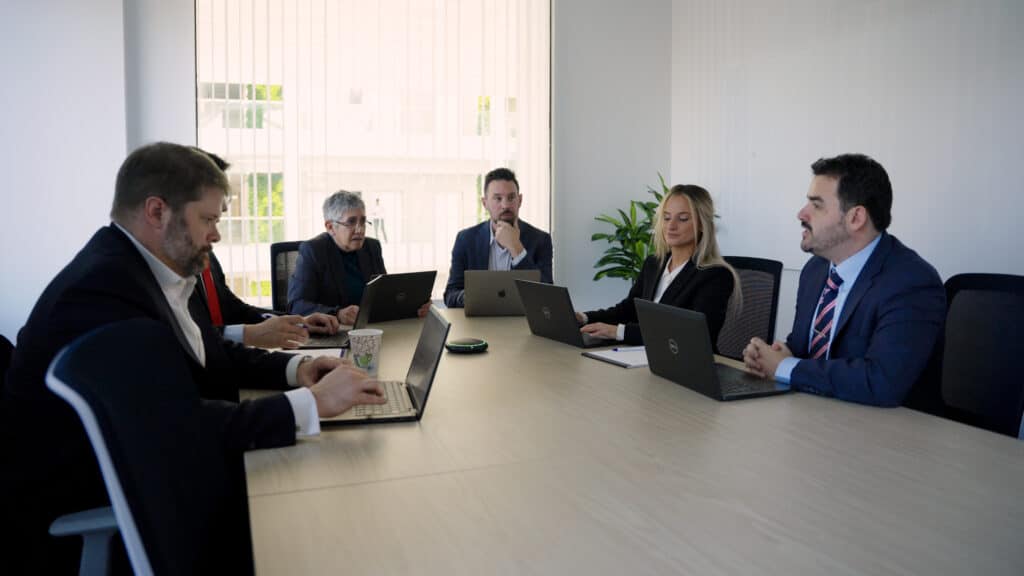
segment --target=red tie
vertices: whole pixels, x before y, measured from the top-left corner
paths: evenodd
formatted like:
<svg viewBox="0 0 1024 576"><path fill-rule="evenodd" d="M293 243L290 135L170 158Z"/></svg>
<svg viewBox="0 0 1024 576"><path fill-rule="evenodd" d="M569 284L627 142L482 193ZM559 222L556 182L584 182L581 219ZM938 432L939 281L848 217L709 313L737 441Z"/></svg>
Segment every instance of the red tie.
<svg viewBox="0 0 1024 576"><path fill-rule="evenodd" d="M223 321L216 289L209 265L203 271L201 275L205 289L206 298L212 322L215 327L219 327L223 326Z"/></svg>

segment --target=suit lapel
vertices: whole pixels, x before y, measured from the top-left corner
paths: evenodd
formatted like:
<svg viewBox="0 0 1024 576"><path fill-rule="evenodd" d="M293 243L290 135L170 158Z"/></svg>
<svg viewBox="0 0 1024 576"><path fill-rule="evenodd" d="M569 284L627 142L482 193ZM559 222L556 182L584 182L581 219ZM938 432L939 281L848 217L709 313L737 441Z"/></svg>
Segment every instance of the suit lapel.
<svg viewBox="0 0 1024 576"><path fill-rule="evenodd" d="M197 364L201 363L184 334L163 292L145 259L132 242L120 229L111 223L110 227L130 254L129 259L134 267L137 268L137 276L141 278L145 295L155 306L157 315L172 328L175 336L187 353Z"/></svg>
<svg viewBox="0 0 1024 576"><path fill-rule="evenodd" d="M478 226L477 234L475 243L477 248L475 252L476 261L471 263L471 269L478 269L487 270L489 267L490 241L490 221L487 220Z"/></svg>
<svg viewBox="0 0 1024 576"><path fill-rule="evenodd" d="M370 272L373 267L371 256L365 244L357 253L358 263L363 279L364 283L368 282L370 278Z"/></svg>
<svg viewBox="0 0 1024 576"><path fill-rule="evenodd" d="M890 252L892 243L890 235L884 233L883 237L868 260L844 302L839 321L834 332L833 343L840 335L847 322L861 300L873 284L873 280L880 270L882 263Z"/></svg>
<svg viewBox="0 0 1024 576"><path fill-rule="evenodd" d="M669 302L673 302L677 300L679 295L690 282L693 277L697 274L697 267L694 261L690 260L666 289L660 301ZM658 275L654 287L656 289L661 277L664 272L664 263L662 263L661 270Z"/></svg>

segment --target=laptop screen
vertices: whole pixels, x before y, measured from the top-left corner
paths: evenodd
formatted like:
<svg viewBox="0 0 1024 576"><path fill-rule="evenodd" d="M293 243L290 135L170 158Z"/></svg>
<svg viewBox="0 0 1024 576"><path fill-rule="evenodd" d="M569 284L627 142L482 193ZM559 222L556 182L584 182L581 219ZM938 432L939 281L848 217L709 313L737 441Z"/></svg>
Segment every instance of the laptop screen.
<svg viewBox="0 0 1024 576"><path fill-rule="evenodd" d="M433 379L437 369L450 326L449 322L442 317L436 309L432 307L427 314L406 380L411 392L417 409L422 411L427 399Z"/></svg>

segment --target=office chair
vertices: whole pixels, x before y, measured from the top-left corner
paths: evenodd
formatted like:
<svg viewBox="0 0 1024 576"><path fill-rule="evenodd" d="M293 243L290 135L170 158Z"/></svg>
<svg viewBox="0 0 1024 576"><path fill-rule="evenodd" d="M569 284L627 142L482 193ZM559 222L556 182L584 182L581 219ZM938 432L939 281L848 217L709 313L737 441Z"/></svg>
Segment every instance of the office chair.
<svg viewBox="0 0 1024 576"><path fill-rule="evenodd" d="M298 257L299 241L287 241L283 242L272 243L270 247L271 255L272 281L271 285L272 295L272 305L275 311L282 312L287 312L288 304L288 286L290 277L295 269Z"/></svg>
<svg viewBox="0 0 1024 576"><path fill-rule="evenodd" d="M783 266L781 262L765 259L748 257L728 256L724 259L736 269L740 279L742 294L742 306L738 314L730 309L718 337L717 346L720 354L735 359L742 359L743 351L752 337L759 337L769 344L774 340L781 276Z"/></svg>
<svg viewBox="0 0 1024 576"><path fill-rule="evenodd" d="M131 567L136 574L253 573L253 565L241 452L226 450L222 430L209 415L217 406L200 401L182 347L167 325L148 319L135 319L105 326L82 336L61 351L51 364L45 379L49 389L69 403L79 415L96 455ZM72 515L59 518L54 524L68 523ZM103 510L78 513L98 515L102 522ZM88 551L83 551L83 572Z"/></svg>
<svg viewBox="0 0 1024 576"><path fill-rule="evenodd" d="M1019 434L1024 402L1024 377L1016 365L1017 360L1024 357L1024 276L996 274L960 274L946 280L947 312L943 351L941 358L941 394L945 407L945 416L957 421L1015 437Z"/></svg>

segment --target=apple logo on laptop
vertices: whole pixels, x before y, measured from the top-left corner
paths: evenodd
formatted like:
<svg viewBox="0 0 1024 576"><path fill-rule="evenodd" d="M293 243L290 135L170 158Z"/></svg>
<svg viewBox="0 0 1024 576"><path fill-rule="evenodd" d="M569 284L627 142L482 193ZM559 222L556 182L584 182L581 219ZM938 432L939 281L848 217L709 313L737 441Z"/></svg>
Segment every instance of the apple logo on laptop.
<svg viewBox="0 0 1024 576"><path fill-rule="evenodd" d="M500 289L497 294L499 298L505 298L506 296L506 292L504 289Z"/></svg>
<svg viewBox="0 0 1024 576"><path fill-rule="evenodd" d="M545 306L541 308L541 311L543 315L546 320L550 320L551 318L551 312L549 307Z"/></svg>
<svg viewBox="0 0 1024 576"><path fill-rule="evenodd" d="M668 342L670 352L674 355L678 355L679 349L677 342L673 339L669 337Z"/></svg>

